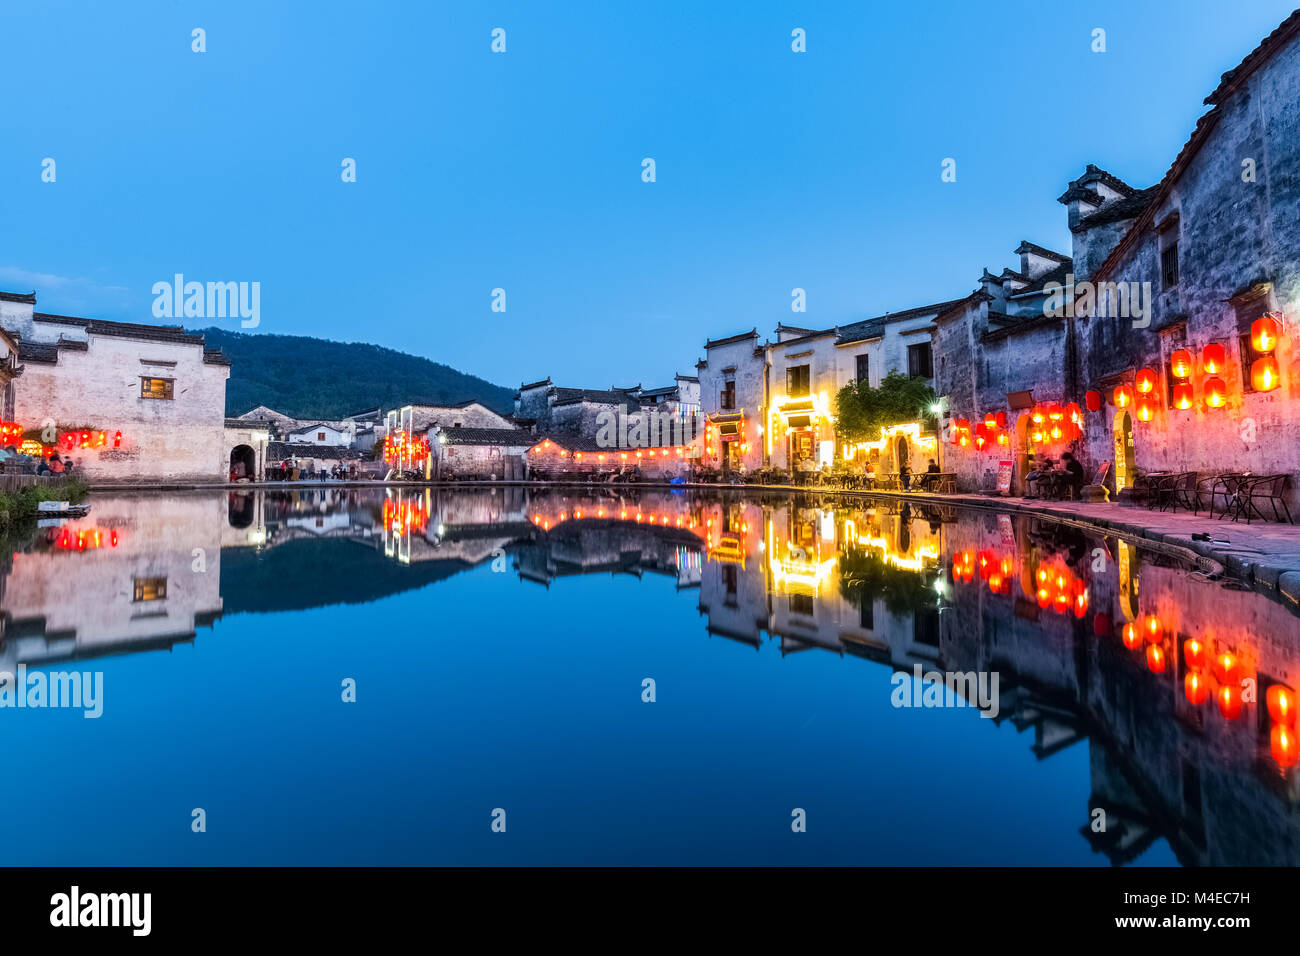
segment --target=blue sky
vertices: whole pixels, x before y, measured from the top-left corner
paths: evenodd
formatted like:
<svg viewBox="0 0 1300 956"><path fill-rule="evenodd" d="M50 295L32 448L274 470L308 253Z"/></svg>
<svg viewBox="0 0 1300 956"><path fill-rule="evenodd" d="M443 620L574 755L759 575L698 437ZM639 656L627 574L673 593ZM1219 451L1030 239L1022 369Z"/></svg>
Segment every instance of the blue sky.
<svg viewBox="0 0 1300 956"><path fill-rule="evenodd" d="M1206 93L1291 11L1288 2L1002 3L722 2L304 3L168 0L114 4L49 1L0 7L0 36L7 38L0 117L0 289L38 292L40 310L152 322L152 284L181 271L188 279L261 282L261 331L370 342L424 355L508 386L549 375L566 385L661 384L693 367L705 338L784 321L819 328L969 293L984 266L1000 272L1021 238L1068 252L1064 210L1054 199L1092 161L1139 187L1159 180L1193 127ZM793 287L807 289L807 314L790 313ZM357 183L340 181L342 158L357 159ZM490 52L492 28L506 29L507 53ZM808 52L791 53L790 31L806 30ZM940 162L957 159L957 182L942 183ZM207 53L191 52L192 28L206 30ZM642 158L656 159L657 182L641 182ZM491 312L491 290L505 288L507 312ZM1106 53L1090 51L1093 28L1106 29ZM43 158L56 159L57 182L41 182Z"/></svg>

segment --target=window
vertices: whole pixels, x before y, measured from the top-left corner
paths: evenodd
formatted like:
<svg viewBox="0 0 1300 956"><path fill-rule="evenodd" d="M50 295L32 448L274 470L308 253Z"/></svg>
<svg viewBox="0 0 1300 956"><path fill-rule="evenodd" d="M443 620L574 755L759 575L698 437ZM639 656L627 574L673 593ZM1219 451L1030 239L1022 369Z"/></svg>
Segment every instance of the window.
<svg viewBox="0 0 1300 956"><path fill-rule="evenodd" d="M859 623L861 628L865 630L874 630L874 596L870 593L866 593L861 596Z"/></svg>
<svg viewBox="0 0 1300 956"><path fill-rule="evenodd" d="M813 597L809 595L795 594L789 594L788 598L790 613L810 617L815 616L814 603Z"/></svg>
<svg viewBox="0 0 1300 956"><path fill-rule="evenodd" d="M1269 312L1269 296L1265 294L1253 294L1234 304L1239 335L1242 387L1244 393L1255 392L1252 381L1251 370L1254 361L1262 355L1254 349L1251 340L1250 329L1255 320Z"/></svg>
<svg viewBox="0 0 1300 956"><path fill-rule="evenodd" d="M931 343L926 342L908 346L908 372L910 378L933 378L933 368Z"/></svg>
<svg viewBox="0 0 1300 956"><path fill-rule="evenodd" d="M803 397L810 394L810 365L801 365L787 368L787 397Z"/></svg>
<svg viewBox="0 0 1300 956"><path fill-rule="evenodd" d="M323 431L317 433L317 440L320 442L324 442L326 438L326 433Z"/></svg>
<svg viewBox="0 0 1300 956"><path fill-rule="evenodd" d="M1167 290L1177 286L1179 280L1178 265L1178 244L1175 239L1171 244L1164 248L1161 253L1161 264L1163 283L1163 288Z"/></svg>
<svg viewBox="0 0 1300 956"><path fill-rule="evenodd" d="M864 354L856 356L856 361L855 379L860 383L869 383L869 356Z"/></svg>
<svg viewBox="0 0 1300 956"><path fill-rule="evenodd" d="M724 383L721 394L720 407L725 410L735 409L735 381L728 381Z"/></svg>
<svg viewBox="0 0 1300 956"><path fill-rule="evenodd" d="M162 576L157 578L135 578L133 584L133 602L141 602L161 600L166 599L167 585L167 578Z"/></svg>
<svg viewBox="0 0 1300 956"><path fill-rule="evenodd" d="M160 399L169 400L173 399L173 392L174 380L165 378L141 377L141 399Z"/></svg>

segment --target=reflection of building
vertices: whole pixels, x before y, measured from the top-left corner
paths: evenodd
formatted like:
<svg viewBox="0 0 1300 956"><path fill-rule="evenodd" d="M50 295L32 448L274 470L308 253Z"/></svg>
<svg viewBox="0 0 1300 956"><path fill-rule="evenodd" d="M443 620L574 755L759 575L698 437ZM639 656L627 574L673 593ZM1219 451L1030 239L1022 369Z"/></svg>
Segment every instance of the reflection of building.
<svg viewBox="0 0 1300 956"><path fill-rule="evenodd" d="M222 614L220 536L227 519L224 496L118 497L96 494L91 516L41 531L34 544L14 557L4 588L4 638L0 669L12 671L16 663L36 664L122 652L161 648L193 639L197 630Z"/></svg>

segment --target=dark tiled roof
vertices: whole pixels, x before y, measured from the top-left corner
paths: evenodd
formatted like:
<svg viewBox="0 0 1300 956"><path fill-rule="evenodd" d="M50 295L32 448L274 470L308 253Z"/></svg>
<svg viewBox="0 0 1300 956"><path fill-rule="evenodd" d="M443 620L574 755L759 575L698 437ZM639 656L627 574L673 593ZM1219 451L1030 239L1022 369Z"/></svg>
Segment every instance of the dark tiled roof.
<svg viewBox="0 0 1300 956"><path fill-rule="evenodd" d="M698 383L699 379L695 376L690 376L678 374L674 376L676 380L683 381Z"/></svg>
<svg viewBox="0 0 1300 956"><path fill-rule="evenodd" d="M723 346L740 342L753 338L757 338L757 330L754 328L748 332L713 340L706 339L705 346L706 350L712 348Z"/></svg>
<svg viewBox="0 0 1300 956"><path fill-rule="evenodd" d="M520 391L523 391L548 386L552 384L549 375L546 379L527 384L521 385Z"/></svg>
<svg viewBox="0 0 1300 956"><path fill-rule="evenodd" d="M1081 219L1073 231L1082 231L1096 226L1138 218L1151 203L1159 190L1159 186L1153 186L1145 189L1135 191L1131 196L1109 203L1096 212Z"/></svg>
<svg viewBox="0 0 1300 956"><path fill-rule="evenodd" d="M634 411L640 406L627 393L620 391L597 390L574 388L555 387L556 399L554 403L557 406L574 404L586 402L596 404L619 405Z"/></svg>
<svg viewBox="0 0 1300 956"><path fill-rule="evenodd" d="M1042 291L1046 284L1053 282L1064 285L1067 277L1073 270L1073 261L1067 258L1064 262L1035 279L1025 288L1011 292L1012 298L1030 295Z"/></svg>
<svg viewBox="0 0 1300 956"><path fill-rule="evenodd" d="M929 315L938 315L966 300L956 299L886 314L839 327L836 343L838 345L861 341L882 335L887 324L893 322L919 318Z"/></svg>
<svg viewBox="0 0 1300 956"><path fill-rule="evenodd" d="M203 362L209 364L230 366L231 363L228 357L219 349L204 349Z"/></svg>
<svg viewBox="0 0 1300 956"><path fill-rule="evenodd" d="M69 339L65 337L60 337L55 346L61 350L84 351L88 351L88 342L84 340L74 339Z"/></svg>
<svg viewBox="0 0 1300 956"><path fill-rule="evenodd" d="M20 361L47 364L57 364L58 354L58 345L22 341L19 345L18 357Z"/></svg>
<svg viewBox="0 0 1300 956"><path fill-rule="evenodd" d="M1070 261L1070 257L1060 253L1042 247L1024 239L1013 252L1018 255L1027 253L1054 260L1058 262L1066 262Z"/></svg>
<svg viewBox="0 0 1300 956"><path fill-rule="evenodd" d="M37 312L33 312L33 319L37 322L70 325L86 327L92 323L92 319L63 315Z"/></svg>
<svg viewBox="0 0 1300 956"><path fill-rule="evenodd" d="M0 291L0 301L4 301L29 304L35 304L36 300L35 292L25 294Z"/></svg>
<svg viewBox="0 0 1300 956"><path fill-rule="evenodd" d="M784 348L788 346L804 343L820 338L837 334L837 329L832 328L819 331L813 331L794 338L787 339L783 341L770 343L772 348Z"/></svg>
<svg viewBox="0 0 1300 956"><path fill-rule="evenodd" d="M267 446L266 457L268 461L280 461L292 458L303 459L332 459L347 460L362 459L367 454L354 447L313 445L306 443L292 443L277 441L268 441Z"/></svg>
<svg viewBox="0 0 1300 956"><path fill-rule="evenodd" d="M439 434L442 443L452 445L489 445L532 446L538 437L523 429L514 429L463 427L461 428L442 428Z"/></svg>

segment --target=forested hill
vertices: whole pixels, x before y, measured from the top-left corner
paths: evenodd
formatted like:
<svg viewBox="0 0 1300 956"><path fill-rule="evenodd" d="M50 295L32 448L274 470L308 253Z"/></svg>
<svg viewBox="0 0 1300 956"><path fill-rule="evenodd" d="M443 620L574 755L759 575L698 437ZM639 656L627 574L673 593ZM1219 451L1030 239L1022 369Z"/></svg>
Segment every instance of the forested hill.
<svg viewBox="0 0 1300 956"><path fill-rule="evenodd" d="M295 418L337 419L375 406L390 409L405 403L452 404L474 399L499 412L513 411L513 391L428 359L369 344L337 342L313 337L240 333L216 328L201 329L209 349L221 348L232 364L226 395L226 415L237 416L261 404Z"/></svg>

